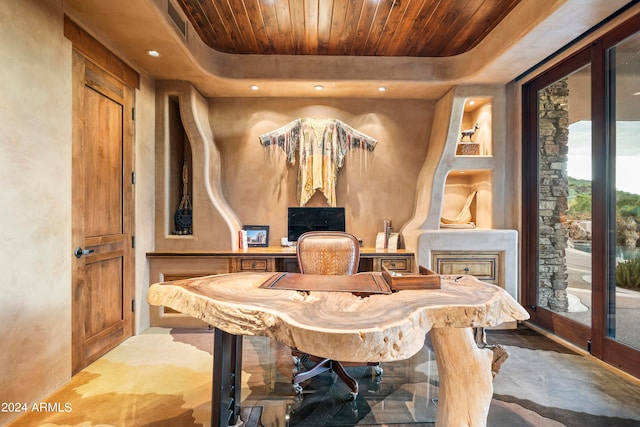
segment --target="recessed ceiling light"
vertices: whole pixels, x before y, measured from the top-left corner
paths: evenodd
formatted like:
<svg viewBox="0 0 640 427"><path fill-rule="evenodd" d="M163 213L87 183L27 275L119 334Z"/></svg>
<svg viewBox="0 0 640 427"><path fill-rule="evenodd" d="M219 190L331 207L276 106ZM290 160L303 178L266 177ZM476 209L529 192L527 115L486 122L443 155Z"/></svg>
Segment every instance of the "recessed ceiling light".
<svg viewBox="0 0 640 427"><path fill-rule="evenodd" d="M158 51L154 50L147 50L146 53L150 56L155 58L160 56L160 53Z"/></svg>
<svg viewBox="0 0 640 427"><path fill-rule="evenodd" d="M640 92L637 92L633 93L633 96L639 96L640 94Z"/></svg>
<svg viewBox="0 0 640 427"><path fill-rule="evenodd" d="M255 91L259 90L259 86L255 85L250 85L249 88L254 91Z"/></svg>
<svg viewBox="0 0 640 427"><path fill-rule="evenodd" d="M387 87L384 86L380 86L378 89L378 91L383 92L387 91Z"/></svg>
<svg viewBox="0 0 640 427"><path fill-rule="evenodd" d="M324 86L322 85L315 85L314 88L316 91L320 91L324 89Z"/></svg>

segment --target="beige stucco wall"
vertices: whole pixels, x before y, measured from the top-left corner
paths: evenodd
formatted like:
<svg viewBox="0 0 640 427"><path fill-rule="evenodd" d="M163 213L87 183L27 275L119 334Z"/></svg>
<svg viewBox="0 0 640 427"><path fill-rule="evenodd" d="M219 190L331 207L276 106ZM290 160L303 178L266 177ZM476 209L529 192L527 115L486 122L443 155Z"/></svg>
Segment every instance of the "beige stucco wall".
<svg viewBox="0 0 640 427"><path fill-rule="evenodd" d="M135 153L135 171L136 175L135 194L135 234L136 240L135 257L136 261L135 270L135 295L136 305L134 333L142 332L149 327L149 306L145 299L149 281L149 271L146 253L152 251L154 246L155 186L155 81L141 74L140 85L140 90L136 91Z"/></svg>
<svg viewBox="0 0 640 427"><path fill-rule="evenodd" d="M228 206L223 193L224 178L221 174L221 156L211 129L208 102L193 86L185 82L163 81L157 83L156 100L156 176L155 247L156 251L228 250L237 247L237 233L242 227L238 220L235 212ZM189 196L193 209L192 233L188 235L175 235L174 215L183 196L183 168L186 164ZM178 153L183 150L182 156Z"/></svg>
<svg viewBox="0 0 640 427"><path fill-rule="evenodd" d="M69 380L71 373L71 221L71 45L62 33L63 0L3 0L0 9L0 74L0 218L4 224L0 228L0 332L3 338L0 348L0 402L39 401ZM244 99L218 98L207 100L214 140L222 155L223 195L244 224L270 224L273 244L286 234L286 207L295 205L296 166L287 165L282 156L267 156L256 137L301 116L336 117L381 141L371 157L349 156L338 180L338 204L347 206L347 228L371 246L384 219L391 219L397 230L411 218L423 183L429 194L432 181L418 179L421 172L433 174L431 168L422 166L439 133L432 133L435 124L446 118L435 116L435 101L348 99ZM144 76L136 93L136 239L136 331L144 330L148 324L148 306L144 300L149 275L145 253L153 248L154 215L155 83ZM529 77L508 86L508 116L504 155L499 159L507 170L497 181L504 182L504 211L498 213L506 218L497 226L520 229L520 104L520 86ZM0 413L0 426L16 414ZM317 195L309 205L324 205L322 195ZM108 42L93 34L110 48Z"/></svg>
<svg viewBox="0 0 640 427"><path fill-rule="evenodd" d="M3 0L0 10L0 59L1 67L0 92L0 215L3 224L0 228L0 333L0 402L39 402L71 378L71 272L73 243L71 239L71 143L72 139L71 80L71 44L63 35L63 4L61 0ZM136 228L137 232L136 293L138 308L136 315L136 332L148 328L148 307L145 293L148 271L144 254L152 248L153 237L154 183L154 82L142 77L140 90L136 91L137 118L136 123ZM0 426L20 414L0 412Z"/></svg>
<svg viewBox="0 0 640 427"><path fill-rule="evenodd" d="M365 246L375 246L376 231L382 231L384 219L392 220L396 231L413 215L417 178L428 148L434 109L434 101L361 99L230 98L211 98L209 102L210 121L215 142L221 154L224 197L244 225L270 225L270 246L279 245L281 237L287 236L287 206L298 206L296 196L298 164L288 164L282 150L265 149L259 142L259 135L272 131L300 117L336 118L379 141L371 156L356 149L349 153L339 173L336 187L337 205L346 207L346 229L362 240ZM327 206L324 196L318 191L306 206Z"/></svg>
<svg viewBox="0 0 640 427"><path fill-rule="evenodd" d="M0 62L3 68L0 83L0 146L2 153L0 157L0 217L3 223L0 229L0 272L0 331L3 343L0 347L0 402L34 402L66 382L71 374L71 183L71 43L62 34L62 1L6 0L0 9ZM0 412L0 425L15 414Z"/></svg>

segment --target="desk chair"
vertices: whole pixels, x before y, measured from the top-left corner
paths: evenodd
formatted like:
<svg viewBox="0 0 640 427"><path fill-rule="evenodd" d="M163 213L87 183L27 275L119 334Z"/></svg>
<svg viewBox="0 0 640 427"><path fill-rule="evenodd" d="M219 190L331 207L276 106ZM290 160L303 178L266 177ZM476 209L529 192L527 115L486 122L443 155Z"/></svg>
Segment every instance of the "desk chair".
<svg viewBox="0 0 640 427"><path fill-rule="evenodd" d="M353 235L343 232L321 231L303 233L299 238L297 244L297 256L300 272L304 274L333 275L349 275L357 273L360 258L358 241ZM351 391L351 395L354 400L357 396L359 389L357 381L347 373L344 367L348 363L325 359L303 353L296 349L292 349L295 364L294 375L292 381L294 390L299 396L303 389L300 384L304 381L324 372L333 370L339 378L347 384ZM376 374L381 376L382 372L379 363L350 363L356 366L373 366ZM308 361L317 363L310 369L300 372L301 366Z"/></svg>

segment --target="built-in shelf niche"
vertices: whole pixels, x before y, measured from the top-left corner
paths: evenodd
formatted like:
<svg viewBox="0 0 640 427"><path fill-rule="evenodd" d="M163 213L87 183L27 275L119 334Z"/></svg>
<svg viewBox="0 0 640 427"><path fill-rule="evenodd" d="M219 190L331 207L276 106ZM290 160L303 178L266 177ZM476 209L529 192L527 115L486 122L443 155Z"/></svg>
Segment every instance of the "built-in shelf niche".
<svg viewBox="0 0 640 427"><path fill-rule="evenodd" d="M464 107L464 112L461 124L460 138L456 148L456 156L493 156L492 119L492 97L471 97L466 99ZM462 133L469 130L475 131L472 137L463 136Z"/></svg>
<svg viewBox="0 0 640 427"><path fill-rule="evenodd" d="M491 170L452 170L448 175L445 184L441 216L445 218L456 218L464 208L470 196L476 193L469 207L471 214L471 220L476 228L490 229L493 225L492 190L493 183ZM457 226L448 226L451 228L463 228L462 224ZM441 224L440 229L449 228Z"/></svg>
<svg viewBox="0 0 640 427"><path fill-rule="evenodd" d="M183 195L184 188L183 181L183 171L185 164L187 167L187 192L193 204L193 178L192 155L191 147L180 114L179 101L177 96L170 96L168 103L168 111L169 157L167 167L167 186L166 190L168 207L167 212L168 217L166 233L170 235L178 235L174 219L174 215L180 205ZM180 234L181 237L186 234Z"/></svg>

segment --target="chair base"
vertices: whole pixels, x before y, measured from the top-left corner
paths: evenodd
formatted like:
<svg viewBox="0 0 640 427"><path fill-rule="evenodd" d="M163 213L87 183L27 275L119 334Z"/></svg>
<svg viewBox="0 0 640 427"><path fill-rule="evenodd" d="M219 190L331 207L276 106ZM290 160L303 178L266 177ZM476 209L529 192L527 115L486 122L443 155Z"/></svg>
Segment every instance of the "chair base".
<svg viewBox="0 0 640 427"><path fill-rule="evenodd" d="M295 366L292 381L294 391L297 395L301 395L303 391L301 383L322 373L329 371L333 371L350 389L350 396L352 400L356 399L359 392L359 388L357 380L347 373L345 366L363 366L363 363L355 363L341 362L330 359L323 359L295 351L293 353ZM304 360L317 362L311 369L300 372L300 367ZM367 363L366 366L372 366L376 375L379 376L383 373L383 369L381 368L379 363Z"/></svg>

